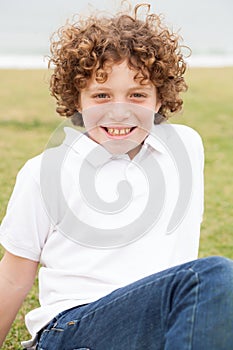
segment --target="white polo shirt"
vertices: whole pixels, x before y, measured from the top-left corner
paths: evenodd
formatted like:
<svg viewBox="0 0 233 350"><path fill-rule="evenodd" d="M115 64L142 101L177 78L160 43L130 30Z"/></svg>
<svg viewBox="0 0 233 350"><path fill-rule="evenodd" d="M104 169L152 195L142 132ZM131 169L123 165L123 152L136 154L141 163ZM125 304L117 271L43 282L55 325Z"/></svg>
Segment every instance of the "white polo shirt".
<svg viewBox="0 0 233 350"><path fill-rule="evenodd" d="M190 128L182 125L161 124L154 126L151 134L147 137L141 150L132 161L127 155L111 155L106 151L102 152L99 145L83 134L71 128L65 128L66 136L61 146L48 150L28 161L18 174L15 187L9 202L6 215L2 222L0 232L0 243L12 254L41 262L39 274L39 298L41 306L26 315L26 324L30 333L34 335L59 312L78 305L92 302L117 289L141 278L168 268L197 258L199 241L200 227L203 211L203 167L204 161L202 140L197 132Z"/></svg>

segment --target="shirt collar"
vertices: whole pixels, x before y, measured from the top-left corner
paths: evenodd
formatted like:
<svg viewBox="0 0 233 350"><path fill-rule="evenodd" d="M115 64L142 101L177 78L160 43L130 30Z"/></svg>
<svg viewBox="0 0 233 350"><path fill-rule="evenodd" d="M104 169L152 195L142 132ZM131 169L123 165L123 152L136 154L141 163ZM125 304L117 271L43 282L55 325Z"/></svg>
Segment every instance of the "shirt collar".
<svg viewBox="0 0 233 350"><path fill-rule="evenodd" d="M83 158L88 157L88 160L92 165L97 166L105 161L110 160L108 159L119 157L124 158L129 155L113 155L86 135L85 133L81 132L76 129L72 127L65 127L64 130L66 136L63 142L63 144L67 146L77 153ZM162 154L167 153L167 150L164 141L166 137L164 129L161 125L156 125L152 127L152 128L149 134L146 138L144 142L144 146L146 146L146 150L149 146L149 148ZM96 152L93 151L99 146L101 151L100 154L100 158L96 157ZM143 153L144 155L143 149L137 154ZM93 154L93 157L90 155Z"/></svg>
<svg viewBox="0 0 233 350"><path fill-rule="evenodd" d="M89 161L92 165L96 167L104 162L108 161L112 156L113 155L109 152L103 147L94 141L85 134L71 127L65 127L64 130L66 136L65 137L63 144L67 146L77 153L83 158L84 158ZM96 151L99 149L99 152Z"/></svg>
<svg viewBox="0 0 233 350"><path fill-rule="evenodd" d="M166 136L164 128L162 124L160 125L154 125L151 130L144 142L144 145L151 147L154 150L162 154L163 154L167 153L167 149L165 141L166 141Z"/></svg>

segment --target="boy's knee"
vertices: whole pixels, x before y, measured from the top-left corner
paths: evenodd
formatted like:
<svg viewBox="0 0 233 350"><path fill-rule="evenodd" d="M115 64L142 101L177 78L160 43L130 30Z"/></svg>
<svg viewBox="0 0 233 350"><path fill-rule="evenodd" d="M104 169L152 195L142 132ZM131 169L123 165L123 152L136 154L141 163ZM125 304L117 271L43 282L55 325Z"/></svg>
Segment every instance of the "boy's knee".
<svg viewBox="0 0 233 350"><path fill-rule="evenodd" d="M209 288L214 288L224 289L224 292L231 291L233 295L233 261L227 258L218 256L214 256L198 260L200 263L198 270L200 278L205 284L209 284Z"/></svg>
<svg viewBox="0 0 233 350"><path fill-rule="evenodd" d="M207 265L208 265L214 270L216 270L216 273L220 273L220 272L224 274L224 273L231 274L229 275L233 274L233 260L231 260L227 258L219 256L213 256L204 259Z"/></svg>

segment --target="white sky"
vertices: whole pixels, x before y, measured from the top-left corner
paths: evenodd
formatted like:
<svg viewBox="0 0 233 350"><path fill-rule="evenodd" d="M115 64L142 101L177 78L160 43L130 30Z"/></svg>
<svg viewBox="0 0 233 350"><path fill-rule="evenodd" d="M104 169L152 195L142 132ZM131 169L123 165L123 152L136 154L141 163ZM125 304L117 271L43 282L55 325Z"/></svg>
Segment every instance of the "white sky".
<svg viewBox="0 0 233 350"><path fill-rule="evenodd" d="M114 12L119 5L120 0L92 0L87 2L79 0L0 0L0 54L7 53L32 53L46 54L49 46L49 38L52 32L65 23L67 18L71 18L74 13L88 13L88 7ZM181 28L181 33L184 39L184 43L191 47L194 52L228 52L233 53L233 27L232 23L233 5L233 0L195 0L190 1L186 0L151 0L150 3L157 13L163 13L169 26L176 30ZM133 4L147 1L131 1Z"/></svg>

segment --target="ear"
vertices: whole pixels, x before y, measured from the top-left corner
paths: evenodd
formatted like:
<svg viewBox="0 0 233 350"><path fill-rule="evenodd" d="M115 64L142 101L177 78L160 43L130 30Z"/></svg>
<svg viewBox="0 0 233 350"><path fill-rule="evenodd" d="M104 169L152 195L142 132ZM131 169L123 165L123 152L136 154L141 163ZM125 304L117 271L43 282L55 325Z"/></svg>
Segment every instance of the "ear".
<svg viewBox="0 0 233 350"><path fill-rule="evenodd" d="M82 108L80 94L79 92L78 97L78 98L76 102L75 101L75 105L77 112L82 113Z"/></svg>
<svg viewBox="0 0 233 350"><path fill-rule="evenodd" d="M82 113L82 109L80 105L79 104L75 104L76 109L77 113L81 114Z"/></svg>

